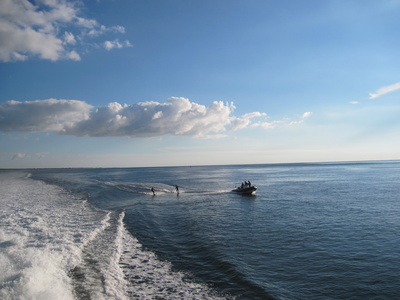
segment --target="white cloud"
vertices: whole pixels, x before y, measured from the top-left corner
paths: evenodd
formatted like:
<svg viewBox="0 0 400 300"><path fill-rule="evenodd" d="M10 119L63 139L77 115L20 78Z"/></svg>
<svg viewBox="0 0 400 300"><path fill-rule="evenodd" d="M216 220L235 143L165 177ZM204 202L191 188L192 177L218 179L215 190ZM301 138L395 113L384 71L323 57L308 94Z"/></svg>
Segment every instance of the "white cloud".
<svg viewBox="0 0 400 300"><path fill-rule="evenodd" d="M125 28L122 26L116 25L118 26L114 26L110 28L111 30L117 32L121 33L125 33Z"/></svg>
<svg viewBox="0 0 400 300"><path fill-rule="evenodd" d="M207 107L191 101L182 97L173 97L168 99L163 103L153 101L126 105L115 102L111 103L106 106L96 108L82 101L74 100L60 100L52 99L21 102L15 101L10 101L0 104L0 131L22 131L26 132L49 131L55 131L63 135L104 137L111 136L140 137L153 137L166 135L189 136L200 138L217 138L224 137L226 132L245 128L258 127L269 129L274 128L279 125L293 125L301 123L310 116L311 112L304 113L299 121L291 121L287 119L268 122L260 122L253 123L253 118L263 118L267 114L259 112L247 113L240 117L233 116L235 106L231 103L225 103L221 101L214 101Z"/></svg>
<svg viewBox="0 0 400 300"><path fill-rule="evenodd" d="M285 121L279 120L275 121L267 122L257 122L251 125L251 127L260 127L264 129L273 129L277 127L279 125L283 123L285 123Z"/></svg>
<svg viewBox="0 0 400 300"><path fill-rule="evenodd" d="M154 102L144 102L131 105L122 105L118 103L112 103L105 107L100 107L90 113L89 118L65 127L62 133L71 135L82 136L116 136L147 137L167 135L180 135L200 137L205 137L210 133L224 132L231 121L232 105L221 102L214 102L208 107L192 102L185 98L172 97L164 103Z"/></svg>
<svg viewBox="0 0 400 300"><path fill-rule="evenodd" d="M70 32L65 32L64 35L64 43L66 44L70 44L74 45L76 44L76 40L74 35Z"/></svg>
<svg viewBox="0 0 400 300"><path fill-rule="evenodd" d="M115 102L103 107L94 108L85 102L76 100L60 100L52 99L21 102L15 101L10 101L0 104L0 131L23 131L27 132L42 131L55 131L65 135L84 136L116 136L139 137L150 137L168 135L177 135L207 138L212 137L221 137L223 132L247 127L250 123L250 118L266 115L258 112L247 114L239 118L232 115L235 108L233 104L216 101L207 107L180 97L172 97L163 103L155 102L145 102L128 105L122 105Z"/></svg>
<svg viewBox="0 0 400 300"><path fill-rule="evenodd" d="M131 43L127 40L126 40L122 43L118 41L120 40L116 40L112 41L105 41L103 45L106 50L111 50L115 48L119 48L118 49L125 47L132 47Z"/></svg>
<svg viewBox="0 0 400 300"><path fill-rule="evenodd" d="M400 89L400 82L387 86L383 87L379 89L374 93L369 93L369 99L375 99L382 96L386 94L397 90Z"/></svg>
<svg viewBox="0 0 400 300"><path fill-rule="evenodd" d="M309 118L312 114L312 112L304 112L306 113L302 113L304 114L302 115L300 120L291 121L286 125L291 126L298 125L304 123L305 119Z"/></svg>
<svg viewBox="0 0 400 300"><path fill-rule="evenodd" d="M106 27L100 24L95 20L82 17L75 1L63 0L47 0L35 1L33 5L29 0L0 0L0 61L6 62L15 61L23 61L33 56L37 56L44 59L55 61L62 59L80 60L78 43L76 36L72 31L78 31L79 41L83 41L86 36L98 36L106 32L124 33L125 29L121 26ZM129 41L125 41L121 46L126 46L130 45Z"/></svg>
<svg viewBox="0 0 400 300"><path fill-rule="evenodd" d="M79 54L75 51L72 51L68 53L67 56L69 59L77 61L81 60L81 58Z"/></svg>
<svg viewBox="0 0 400 300"><path fill-rule="evenodd" d="M268 115L266 113L254 112L252 113L248 113L238 118L234 118L232 124L230 128L231 130L235 130L243 128L245 128L251 123L251 119L259 117L263 117Z"/></svg>
<svg viewBox="0 0 400 300"><path fill-rule="evenodd" d="M92 24L89 22L85 22L82 20L80 20L83 26L88 27L86 28L91 29L86 34L92 37L96 37L104 34L108 32L111 32L124 34L125 32L125 28L122 26L116 25L118 26L107 27L103 25L101 25L99 26L96 21Z"/></svg>
<svg viewBox="0 0 400 300"><path fill-rule="evenodd" d="M47 131L57 131L61 130L66 126L70 124L87 118L89 112L92 107L84 102L75 100L64 100L48 99L46 100L39 100L22 102L14 101L10 101L0 104L0 130L5 131L22 131L26 132Z"/></svg>
<svg viewBox="0 0 400 300"><path fill-rule="evenodd" d="M255 123L250 126L253 127L260 127L264 129L273 129L279 126L293 126L298 125L304 123L305 119L309 118L312 114L312 112L304 112L299 120L292 120L288 118L285 118L280 120L276 120L268 122L264 122L260 121Z"/></svg>

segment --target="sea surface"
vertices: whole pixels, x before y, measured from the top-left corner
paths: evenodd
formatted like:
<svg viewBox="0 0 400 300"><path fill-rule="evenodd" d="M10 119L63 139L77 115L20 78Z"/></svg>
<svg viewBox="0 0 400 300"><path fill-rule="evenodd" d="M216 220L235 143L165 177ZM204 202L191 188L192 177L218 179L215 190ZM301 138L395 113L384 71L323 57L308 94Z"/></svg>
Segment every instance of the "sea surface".
<svg viewBox="0 0 400 300"><path fill-rule="evenodd" d="M367 162L174 167L150 168L0 170L0 299L257 299L400 299L400 161L378 161ZM241 196L230 191L245 180L250 180L258 189L255 196ZM174 186L179 185L179 195Z"/></svg>

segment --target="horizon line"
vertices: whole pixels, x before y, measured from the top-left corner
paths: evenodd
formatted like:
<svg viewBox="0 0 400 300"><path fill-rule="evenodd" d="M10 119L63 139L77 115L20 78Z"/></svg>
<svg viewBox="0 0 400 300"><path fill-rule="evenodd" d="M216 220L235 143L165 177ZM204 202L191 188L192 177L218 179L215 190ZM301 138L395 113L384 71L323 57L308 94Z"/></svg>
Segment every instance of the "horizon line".
<svg viewBox="0 0 400 300"><path fill-rule="evenodd" d="M336 161L325 161L303 162L292 162L270 163L260 163L228 164L217 164L189 165L181 165L159 166L146 166L116 167L59 167L48 167L8 168L0 168L0 171L30 170L61 169L123 169L146 168L180 168L203 167L213 167L236 166L247 166L268 165L272 166L283 165L311 165L316 164L320 165L327 164L364 164L383 163L396 162L400 163L400 159L383 159L381 160L377 159L375 160L356 160L344 161L340 160Z"/></svg>

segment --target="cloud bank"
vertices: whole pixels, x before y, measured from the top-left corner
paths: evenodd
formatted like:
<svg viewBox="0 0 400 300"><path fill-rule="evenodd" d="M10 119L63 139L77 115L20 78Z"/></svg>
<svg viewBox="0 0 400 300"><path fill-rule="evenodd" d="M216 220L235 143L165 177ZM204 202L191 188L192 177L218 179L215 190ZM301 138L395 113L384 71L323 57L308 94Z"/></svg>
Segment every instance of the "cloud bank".
<svg viewBox="0 0 400 300"><path fill-rule="evenodd" d="M106 27L100 24L95 20L82 17L76 1L62 0L37 0L33 2L26 0L0 0L0 61L6 62L15 61L22 61L34 56L44 59L55 61L62 59L80 60L79 45L87 45L86 40L89 38L95 38L108 32L119 33L124 33L125 29L121 26ZM116 40L110 44L105 42L100 44L109 51L114 48L131 47L130 41L125 41L121 43Z"/></svg>
<svg viewBox="0 0 400 300"><path fill-rule="evenodd" d="M168 99L163 103L153 101L137 103L130 105L123 105L115 102L103 107L94 107L82 101L76 100L62 100L52 99L21 102L15 101L10 101L0 104L0 131L20 131L27 132L54 131L61 135L104 137L118 136L129 137L153 137L166 135L181 136L188 136L202 138L221 137L226 132L251 127L273 128L279 124L292 125L302 123L311 113L304 113L300 121L289 121L289 120L253 123L254 119L266 117L265 113L257 112L247 113L240 117L233 116L235 106L231 103L224 103L220 101L214 101L207 107L191 101L182 97L173 97Z"/></svg>
<svg viewBox="0 0 400 300"><path fill-rule="evenodd" d="M110 136L145 137L168 135L203 137L209 137L210 133L216 134L232 129L244 128L247 124L234 125L235 128L230 128L232 124L237 123L240 119L232 115L235 108L232 103L214 102L209 107L192 102L185 98L174 97L169 99L164 103L154 102L145 102L128 105L122 105L115 102L103 107L95 108L85 102L76 100L61 100L51 99L21 102L15 101L9 101L0 105L0 131L22 131L26 132L49 131L54 131L64 135L105 137ZM247 120L260 115L256 113L242 117Z"/></svg>
<svg viewBox="0 0 400 300"><path fill-rule="evenodd" d="M192 102L185 98L174 97L169 99L165 103L153 102L146 102L129 105L122 105L118 103L111 103L105 107L100 107L90 113L89 118L76 123L71 126L65 126L61 133L70 135L81 136L119 136L142 137L149 137L167 135L176 135L200 137L205 137L210 133L217 133L225 131L227 126L231 123L231 114L234 109L233 104L225 104L222 102L214 102L208 107Z"/></svg>

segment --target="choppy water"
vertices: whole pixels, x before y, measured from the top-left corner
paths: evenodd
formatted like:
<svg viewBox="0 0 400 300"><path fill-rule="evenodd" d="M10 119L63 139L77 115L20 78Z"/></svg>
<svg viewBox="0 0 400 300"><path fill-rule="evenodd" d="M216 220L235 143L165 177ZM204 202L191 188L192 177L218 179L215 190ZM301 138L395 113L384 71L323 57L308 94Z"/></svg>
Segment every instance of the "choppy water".
<svg viewBox="0 0 400 300"><path fill-rule="evenodd" d="M56 169L0 171L0 299L365 299L398 299L400 292L400 162L384 162L223 166L108 169ZM256 196L243 196L232 193L231 188L245 180L251 180L258 188ZM180 193L176 194L175 185L179 185Z"/></svg>

